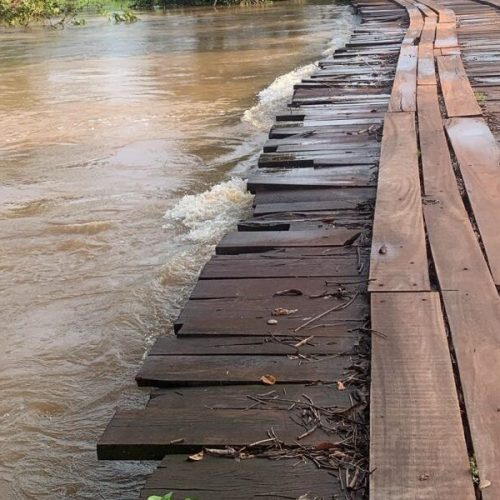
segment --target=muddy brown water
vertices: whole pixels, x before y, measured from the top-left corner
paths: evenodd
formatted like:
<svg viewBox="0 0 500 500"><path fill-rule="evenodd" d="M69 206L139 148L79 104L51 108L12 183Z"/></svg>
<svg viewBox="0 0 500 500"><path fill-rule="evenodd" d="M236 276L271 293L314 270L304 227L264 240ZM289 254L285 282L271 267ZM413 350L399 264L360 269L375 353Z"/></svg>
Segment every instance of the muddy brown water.
<svg viewBox="0 0 500 500"><path fill-rule="evenodd" d="M135 498L152 463L97 463L95 443L116 407L141 407L146 395L135 387L133 377L149 346L159 334L170 331L171 324L216 241L248 210L250 199L239 179L253 166L271 118L289 96L293 82L313 69L308 64L347 38L354 19L348 7L320 1L275 3L259 7L216 9L180 9L165 13L143 14L135 25L111 25L102 19L90 19L86 27L63 30L0 31L0 499L54 498L117 499Z"/></svg>

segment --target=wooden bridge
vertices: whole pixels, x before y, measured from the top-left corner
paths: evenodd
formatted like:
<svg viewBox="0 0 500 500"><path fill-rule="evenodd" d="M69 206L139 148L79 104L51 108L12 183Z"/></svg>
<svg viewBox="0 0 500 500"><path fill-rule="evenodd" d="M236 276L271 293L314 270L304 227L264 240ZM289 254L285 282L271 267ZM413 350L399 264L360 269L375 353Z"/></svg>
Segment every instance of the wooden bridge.
<svg viewBox="0 0 500 500"><path fill-rule="evenodd" d="M220 242L212 259L208 262L175 326L175 335L160 336L137 376L138 385L152 387L150 399L145 409L117 411L98 444L99 458L111 460L163 460L147 482L141 498L173 491L178 499L328 499L332 498L494 500L500 498L500 159L500 4L498 0L417 1L355 0L361 21L346 47L319 63L318 71L298 85L288 112L278 117L248 187L255 195L253 214Z"/></svg>

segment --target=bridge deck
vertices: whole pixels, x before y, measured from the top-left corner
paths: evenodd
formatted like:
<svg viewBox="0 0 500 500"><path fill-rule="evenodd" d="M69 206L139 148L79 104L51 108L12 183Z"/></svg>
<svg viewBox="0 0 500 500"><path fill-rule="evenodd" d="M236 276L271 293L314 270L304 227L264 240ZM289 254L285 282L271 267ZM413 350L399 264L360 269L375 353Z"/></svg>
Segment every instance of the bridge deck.
<svg viewBox="0 0 500 500"><path fill-rule="evenodd" d="M362 19L347 47L321 62L316 72L297 86L288 112L278 116L256 170L249 176L248 187L255 195L253 214L220 242L175 325L175 334L159 338L137 376L138 384L153 388L146 409L117 411L97 446L100 459L164 460L143 489L142 497L169 492L202 500L226 498L361 498L386 499L418 498L475 498L479 488L484 500L500 498L500 300L500 239L497 220L500 213L500 151L497 141L500 129L500 11L495 0L422 1L357 0L355 4Z"/></svg>

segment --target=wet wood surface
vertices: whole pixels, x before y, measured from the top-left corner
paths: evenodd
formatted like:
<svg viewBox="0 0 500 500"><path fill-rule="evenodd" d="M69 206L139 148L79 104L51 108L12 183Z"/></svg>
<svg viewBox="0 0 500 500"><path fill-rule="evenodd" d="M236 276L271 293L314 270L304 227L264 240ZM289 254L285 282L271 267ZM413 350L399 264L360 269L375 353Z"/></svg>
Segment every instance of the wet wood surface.
<svg viewBox="0 0 500 500"><path fill-rule="evenodd" d="M232 460L207 456L202 462L187 462L183 457L169 456L162 461L158 470L146 483L140 498L145 500L151 495L162 495L165 491L165 485L169 485L168 490L173 492L179 498L191 497L206 500L219 500L226 498L245 500L310 497L315 498L330 498L334 495L340 495L341 491L338 481L326 471L319 469L312 463L293 460L270 461L263 459L254 459L237 462ZM287 478L280 482L279 478Z"/></svg>

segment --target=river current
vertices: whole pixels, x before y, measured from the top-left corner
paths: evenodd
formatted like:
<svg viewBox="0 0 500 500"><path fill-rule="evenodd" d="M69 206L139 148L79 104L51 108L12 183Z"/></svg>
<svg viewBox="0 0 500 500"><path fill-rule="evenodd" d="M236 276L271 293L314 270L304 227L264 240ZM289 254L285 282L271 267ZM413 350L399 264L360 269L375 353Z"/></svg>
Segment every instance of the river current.
<svg viewBox="0 0 500 500"><path fill-rule="evenodd" d="M0 31L0 499L134 499L153 463L97 462L96 441L117 407L142 407L147 396L134 385L134 374L157 335L171 332L171 325L218 239L248 212L251 202L243 178L255 164L273 116L291 96L293 84L314 70L313 61L347 42L355 19L348 6L315 0L278 2L255 7L180 9L141 15L134 25L111 25L105 19L89 18L87 26L58 30Z"/></svg>

